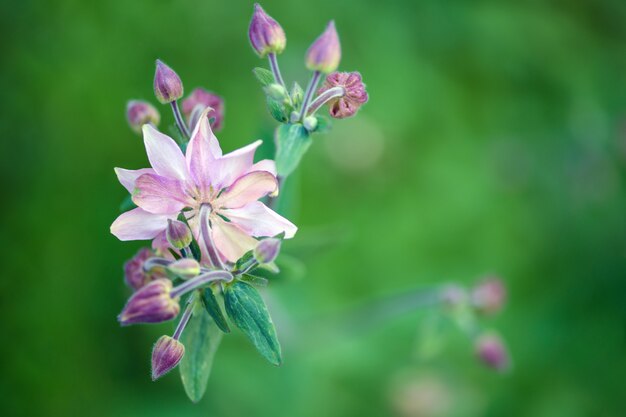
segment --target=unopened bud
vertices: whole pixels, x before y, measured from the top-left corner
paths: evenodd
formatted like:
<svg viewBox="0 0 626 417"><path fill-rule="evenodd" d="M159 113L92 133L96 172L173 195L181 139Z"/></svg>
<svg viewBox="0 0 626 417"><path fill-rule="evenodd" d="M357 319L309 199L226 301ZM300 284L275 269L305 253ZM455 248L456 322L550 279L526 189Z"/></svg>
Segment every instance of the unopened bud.
<svg viewBox="0 0 626 417"><path fill-rule="evenodd" d="M200 274L201 268L199 263L195 259L187 258L182 258L168 265L167 269L172 273L183 279L189 279L194 277Z"/></svg>
<svg viewBox="0 0 626 417"><path fill-rule="evenodd" d="M142 287L133 294L118 317L118 321L124 326L140 323L157 323L173 319L180 313L180 307L178 301L170 296L172 288L172 281L162 278L151 282Z"/></svg>
<svg viewBox="0 0 626 417"><path fill-rule="evenodd" d="M150 258L155 256L154 252L147 248L141 248L135 256L125 263L124 268L125 280L126 284L134 290L137 290L149 282L155 279L164 277L163 268L154 268L147 272L144 268L144 263Z"/></svg>
<svg viewBox="0 0 626 417"><path fill-rule="evenodd" d="M284 86L274 83L266 87L264 87L264 91L268 96L277 101L282 102L286 101L288 97L288 93Z"/></svg>
<svg viewBox="0 0 626 417"><path fill-rule="evenodd" d="M183 85L181 80L175 71L158 59L156 62L156 68L154 80L154 89L155 95L159 102L163 104L170 103L179 99L183 96Z"/></svg>
<svg viewBox="0 0 626 417"><path fill-rule="evenodd" d="M153 381L159 378L177 366L184 355L185 351L185 347L180 341L168 336L161 336L154 346L152 354L152 379Z"/></svg>
<svg viewBox="0 0 626 417"><path fill-rule="evenodd" d="M268 53L273 53L278 54L282 53L286 45L286 37L284 31L278 22L277 22L265 12L258 3L254 5L254 10L249 29L249 38L253 48L261 58L265 57Z"/></svg>
<svg viewBox="0 0 626 417"><path fill-rule="evenodd" d="M160 121L160 115L157 109L151 104L147 102L139 100L131 100L127 103L126 114L128 122L133 131L137 133L141 133L142 126L145 124L151 124L156 127Z"/></svg>
<svg viewBox="0 0 626 417"><path fill-rule="evenodd" d="M501 310L506 300L506 289L502 281L497 278L487 278L480 283L473 289L471 298L472 300L472 304L478 312L486 314L492 314Z"/></svg>
<svg viewBox="0 0 626 417"><path fill-rule="evenodd" d="M491 333L480 335L476 340L475 345L476 355L483 364L497 371L506 371L510 365L510 359L504 343L498 335Z"/></svg>
<svg viewBox="0 0 626 417"><path fill-rule="evenodd" d="M301 86L296 82L295 82L292 88L291 93L291 97L294 107L298 108L302 103L304 95L304 92Z"/></svg>
<svg viewBox="0 0 626 417"><path fill-rule="evenodd" d="M218 131L221 129L223 122L225 110L224 101L222 97L202 88L195 88L182 102L182 111L186 118L192 131L199 119L199 117L206 108L210 108L212 109L209 113L209 117L214 120L210 123L213 130Z"/></svg>
<svg viewBox="0 0 626 417"><path fill-rule="evenodd" d="M255 259L261 264L267 264L273 262L279 254L281 245L281 239L273 238L268 238L260 241L255 248L253 252Z"/></svg>
<svg viewBox="0 0 626 417"><path fill-rule="evenodd" d="M310 132L314 130L317 126L318 122L317 118L314 116L309 116L304 118L303 123L304 127Z"/></svg>
<svg viewBox="0 0 626 417"><path fill-rule="evenodd" d="M193 238L191 232L191 231L187 225L181 221L168 219L168 225L166 229L166 236L168 241L171 246L177 249L183 249L188 247L191 243Z"/></svg>
<svg viewBox="0 0 626 417"><path fill-rule="evenodd" d="M341 49L339 40L334 21L330 21L325 30L313 43L309 48L306 54L306 65L309 70L315 71L319 71L323 73L330 73L337 69L341 58Z"/></svg>

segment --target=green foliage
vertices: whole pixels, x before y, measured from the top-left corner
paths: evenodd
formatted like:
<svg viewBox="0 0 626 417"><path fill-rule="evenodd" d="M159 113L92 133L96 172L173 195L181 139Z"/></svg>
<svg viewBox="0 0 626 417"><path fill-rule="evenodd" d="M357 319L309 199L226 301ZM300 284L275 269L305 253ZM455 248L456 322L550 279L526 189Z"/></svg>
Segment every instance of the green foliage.
<svg viewBox="0 0 626 417"><path fill-rule="evenodd" d="M275 159L278 173L279 176L286 177L290 175L298 166L302 158L311 145L312 141L309 132L300 124L288 124L279 126L276 130L276 136L277 150Z"/></svg>
<svg viewBox="0 0 626 417"><path fill-rule="evenodd" d="M253 74L263 87L266 87L274 83L275 81L273 74L271 71L264 68L257 67L253 69Z"/></svg>
<svg viewBox="0 0 626 417"><path fill-rule="evenodd" d="M207 312L213 319L217 325L223 332L228 333L230 332L230 328L222 310L222 307L218 299L213 290L212 285L202 290L202 295L201 299L204 306Z"/></svg>

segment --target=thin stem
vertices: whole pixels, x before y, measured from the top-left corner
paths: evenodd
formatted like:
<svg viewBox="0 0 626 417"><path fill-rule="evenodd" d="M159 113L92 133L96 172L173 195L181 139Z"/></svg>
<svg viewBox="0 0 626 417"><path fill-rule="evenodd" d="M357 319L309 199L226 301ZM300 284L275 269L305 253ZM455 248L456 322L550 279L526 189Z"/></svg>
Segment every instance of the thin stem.
<svg viewBox="0 0 626 417"><path fill-rule="evenodd" d="M185 310L177 326L173 335L173 339L178 340L192 315L192 312L194 307L192 301L191 297L188 302Z"/></svg>
<svg viewBox="0 0 626 417"><path fill-rule="evenodd" d="M180 249L182 257L185 258L190 258L191 256L191 252L188 248L182 248Z"/></svg>
<svg viewBox="0 0 626 417"><path fill-rule="evenodd" d="M149 258L144 262L143 266L143 270L146 271L146 272L155 267L163 267L167 266L172 263L172 261L164 258L152 257L153 258Z"/></svg>
<svg viewBox="0 0 626 417"><path fill-rule="evenodd" d="M185 294L195 289L203 286L210 282L218 281L222 281L229 282L233 280L233 276L230 272L222 270L216 270L205 273L185 282L182 284L174 288L170 293L170 298L175 298Z"/></svg>
<svg viewBox="0 0 626 417"><path fill-rule="evenodd" d="M202 204L200 209L199 218L203 240L205 244L210 263L214 266L220 269L225 269L224 266L216 249L209 228L209 220L210 206L206 204Z"/></svg>
<svg viewBox="0 0 626 417"><path fill-rule="evenodd" d="M276 54L274 53L268 53L268 58L271 70L274 76L276 82L286 88L286 86L282 77L279 67Z"/></svg>
<svg viewBox="0 0 626 417"><path fill-rule="evenodd" d="M321 71L315 71L310 81L306 91L302 105L301 111L299 116L299 120L303 120L307 112L308 107L311 99L319 81L321 76Z"/></svg>
<svg viewBox="0 0 626 417"><path fill-rule="evenodd" d="M188 129L184 121L179 108L177 100L170 102L173 111L177 126L185 138L189 139L190 138L190 134Z"/></svg>
<svg viewBox="0 0 626 417"><path fill-rule="evenodd" d="M329 89L324 92L317 97L310 105L307 111L307 114L310 115L314 114L319 108L331 100L337 98L345 96L345 88L338 86Z"/></svg>

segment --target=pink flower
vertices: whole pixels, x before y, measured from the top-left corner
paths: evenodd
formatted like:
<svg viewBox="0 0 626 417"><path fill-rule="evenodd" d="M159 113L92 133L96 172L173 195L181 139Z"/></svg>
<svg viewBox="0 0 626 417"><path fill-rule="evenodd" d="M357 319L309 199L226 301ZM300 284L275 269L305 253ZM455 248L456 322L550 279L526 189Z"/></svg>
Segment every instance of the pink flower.
<svg viewBox="0 0 626 417"><path fill-rule="evenodd" d="M133 258L126 262L124 266L125 280L128 286L135 290L137 290L153 280L160 278L166 277L165 271L156 268L149 272L144 271L143 267L146 260L155 256L155 254L149 248L141 248Z"/></svg>
<svg viewBox="0 0 626 417"><path fill-rule="evenodd" d="M255 150L261 144L260 140L223 156L217 139L210 128L208 111L204 111L193 133L185 155L171 138L159 132L149 125L143 127L145 146L152 168L136 170L115 169L121 184L132 194L133 201L138 207L119 216L111 226L111 233L123 241L162 238L169 219L175 219L183 209L193 233L201 247L205 246L200 232L201 224L200 214L208 213L206 221L210 223L210 235L222 259L233 262L258 244L256 237L272 236L285 232L285 238L292 238L297 230L296 226L256 200L277 191L276 167L273 161L267 160L253 163Z"/></svg>
<svg viewBox="0 0 626 417"><path fill-rule="evenodd" d="M209 118L214 118L211 128L215 131L219 131L222 127L224 116L224 101L220 96L201 88L195 88L182 102L182 111L185 116L186 117L191 129L193 130L198 120L198 116L208 107L212 107L213 111L209 113ZM195 118L193 113L197 113Z"/></svg>
<svg viewBox="0 0 626 417"><path fill-rule="evenodd" d="M335 72L328 75L323 85L318 92L319 95L330 89L336 87L342 87L345 91L345 95L328 101L331 118L345 118L353 116L363 104L368 101L368 96L361 76L359 72Z"/></svg>

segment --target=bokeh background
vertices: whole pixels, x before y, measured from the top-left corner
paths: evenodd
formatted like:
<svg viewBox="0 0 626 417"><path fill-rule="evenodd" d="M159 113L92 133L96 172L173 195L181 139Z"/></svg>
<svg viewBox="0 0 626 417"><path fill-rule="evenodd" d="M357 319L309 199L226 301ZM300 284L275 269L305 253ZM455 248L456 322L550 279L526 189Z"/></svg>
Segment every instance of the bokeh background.
<svg viewBox="0 0 626 417"><path fill-rule="evenodd" d="M152 99L153 60L161 58L179 72L188 91L201 85L226 98L226 126L219 136L224 149L231 150L260 137L270 153L273 124L250 69L265 64L252 53L246 34L253 3L246 1L21 1L0 5L0 182L3 192L0 216L2 246L0 375L0 413L4 416L409 416L624 416L623 396L626 373L626 187L626 4L621 0L516 1L368 0L264 1L264 8L284 25L289 46L280 59L285 79L307 83L302 54L330 18L335 18L343 46L342 69L362 72L371 100L356 118L336 123L331 134L318 137L289 188L288 214L300 227L299 235L284 249L302 262L290 278L276 280L266 293L283 344L284 365L277 369L266 363L238 332L225 338L216 358L207 394L197 406L187 401L176 371L154 384L148 376L151 344L172 326L120 328L115 319L129 293L122 280L122 265L142 244L118 242L108 231L126 191L116 181L112 167L140 168L147 164L141 139L130 131L123 116L127 98ZM384 297L450 281L471 285L487 273L501 276L511 293L504 312L481 323L505 337L515 364L510 373L498 374L476 362L471 341L450 322L437 334L421 331L435 313L420 310L383 314L371 306ZM346 326L343 318L360 310L359 327ZM160 107L166 128L173 120L166 107Z"/></svg>

